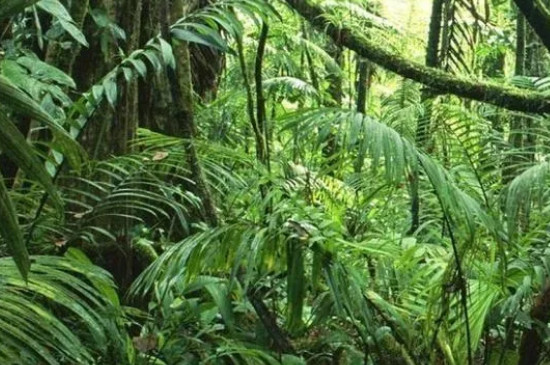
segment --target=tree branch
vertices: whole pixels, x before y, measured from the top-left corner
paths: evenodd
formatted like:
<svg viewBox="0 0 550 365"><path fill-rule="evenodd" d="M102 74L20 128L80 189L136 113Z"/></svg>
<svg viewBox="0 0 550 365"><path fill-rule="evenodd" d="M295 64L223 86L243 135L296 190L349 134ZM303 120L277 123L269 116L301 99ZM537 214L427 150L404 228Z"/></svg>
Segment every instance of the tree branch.
<svg viewBox="0 0 550 365"><path fill-rule="evenodd" d="M338 40L340 44L354 51L361 56L396 74L423 84L441 93L453 95L491 104L511 110L524 112L539 113L550 112L550 100L548 96L542 93L525 91L514 87L505 86L483 81L479 81L464 77L452 75L446 72L410 61L394 52L388 51L364 36L359 35L349 28L339 28L328 20L319 7L309 4L307 0L285 0L287 4L305 18L316 27L326 32L331 38Z"/></svg>

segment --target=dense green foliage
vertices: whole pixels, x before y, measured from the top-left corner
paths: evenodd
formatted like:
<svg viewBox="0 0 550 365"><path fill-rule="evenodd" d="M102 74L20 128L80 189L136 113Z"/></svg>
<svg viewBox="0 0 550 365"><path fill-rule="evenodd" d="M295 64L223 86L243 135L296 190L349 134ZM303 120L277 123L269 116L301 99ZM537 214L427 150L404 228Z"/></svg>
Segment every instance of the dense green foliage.
<svg viewBox="0 0 550 365"><path fill-rule="evenodd" d="M184 0L9 0L0 2L0 364L531 364L548 362L550 309L550 187L548 98L550 67L541 20L550 19L545 0L531 0L527 18L511 2L450 0L396 1ZM433 6L430 23L416 24L419 4ZM413 7L398 19L387 15L398 5Z"/></svg>

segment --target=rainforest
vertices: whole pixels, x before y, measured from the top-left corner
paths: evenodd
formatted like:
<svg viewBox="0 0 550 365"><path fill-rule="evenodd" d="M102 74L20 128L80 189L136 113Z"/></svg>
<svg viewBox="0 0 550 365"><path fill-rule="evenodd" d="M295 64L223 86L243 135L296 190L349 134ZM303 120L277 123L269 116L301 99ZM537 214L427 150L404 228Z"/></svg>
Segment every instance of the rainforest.
<svg viewBox="0 0 550 365"><path fill-rule="evenodd" d="M11 365L390 365L527 365L550 363L550 0L0 0L0 364Z"/></svg>

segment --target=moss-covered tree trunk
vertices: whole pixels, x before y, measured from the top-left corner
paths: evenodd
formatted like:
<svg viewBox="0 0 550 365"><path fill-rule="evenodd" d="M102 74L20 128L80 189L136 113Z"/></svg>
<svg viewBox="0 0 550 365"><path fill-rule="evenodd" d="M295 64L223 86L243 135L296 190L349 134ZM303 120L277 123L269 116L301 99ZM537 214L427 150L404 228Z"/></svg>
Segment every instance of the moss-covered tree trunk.
<svg viewBox="0 0 550 365"><path fill-rule="evenodd" d="M357 95L356 100L356 107L357 111L361 113L365 113L367 108L367 104L373 72L373 68L369 61L359 58L357 60L357 80L356 91Z"/></svg>
<svg viewBox="0 0 550 365"><path fill-rule="evenodd" d="M329 84L327 91L331 98L332 99L330 103L337 106L341 106L343 98L343 77L342 73L330 72L327 76L327 80ZM334 44L329 45L327 52L334 60L336 64L341 68L343 64L343 49L337 39Z"/></svg>
<svg viewBox="0 0 550 365"><path fill-rule="evenodd" d="M440 67L441 63L439 51L441 38L443 14L444 0L433 0L431 15L426 53L426 66L434 68ZM424 106L424 114L419 117L416 130L415 137L416 144L421 148L428 149L430 142L430 134L434 91L428 88L422 92L421 99ZM412 171L410 179L411 205L410 209L411 215L411 224L408 234L414 234L420 225L420 207L419 184L420 177L418 171Z"/></svg>
<svg viewBox="0 0 550 365"><path fill-rule="evenodd" d="M210 225L214 226L218 224L218 218L214 202L206 182L199 159L194 140L197 135L197 130L194 118L194 105L192 79L191 62L188 43L173 40L172 44L176 61L176 70L168 69L168 78L170 85L174 111L174 120L166 126L166 132L172 136L181 137L184 141L184 146L186 154L186 160L190 173L190 177L193 182L194 193L201 199L203 208L204 218ZM197 4L187 4L182 0L173 1L168 11L168 0L164 0L164 12L167 17L163 26L163 37L171 40L168 25L181 18L185 11L189 11L190 7Z"/></svg>
<svg viewBox="0 0 550 365"><path fill-rule="evenodd" d="M324 103L331 106L341 107L343 98L343 77L342 72L338 72L335 70L331 73L329 69L329 73L327 76L327 80L329 83L327 92L330 97L330 100L325 100ZM322 150L323 156L327 162L326 167L329 171L330 176L334 174L334 164L333 157L337 152L338 148L336 135L331 131L327 136ZM327 53L331 56L340 69L342 68L344 59L343 54L344 50L339 43L338 38L334 39L334 44L328 44Z"/></svg>
<svg viewBox="0 0 550 365"><path fill-rule="evenodd" d="M115 152L118 154L124 154L128 152L128 143L135 138L136 132L140 124L139 110L138 106L139 94L138 82L134 82L122 84L119 106L121 107L117 110L118 118L117 128L114 131ZM127 34L125 48L125 53L130 54L135 50L140 48L141 30L141 15L143 7L142 0L125 0L118 2L118 22L125 30Z"/></svg>
<svg viewBox="0 0 550 365"><path fill-rule="evenodd" d="M518 175L520 165L523 159L522 152L524 131L526 124L525 118L517 116L510 119L509 128L510 130L508 140L511 150L509 154L504 161L502 171L502 181L505 186ZM518 12L516 23L516 40L515 75L521 76L526 74L526 25L524 16Z"/></svg>

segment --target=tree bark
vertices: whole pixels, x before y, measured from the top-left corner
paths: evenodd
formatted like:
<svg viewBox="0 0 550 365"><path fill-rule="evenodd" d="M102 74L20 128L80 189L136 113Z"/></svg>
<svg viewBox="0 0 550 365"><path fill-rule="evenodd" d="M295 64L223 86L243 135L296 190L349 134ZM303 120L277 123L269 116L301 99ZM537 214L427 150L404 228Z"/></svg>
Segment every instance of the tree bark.
<svg viewBox="0 0 550 365"><path fill-rule="evenodd" d="M444 94L452 94L457 96L488 103L511 110L536 113L550 112L550 101L546 95L536 92L528 92L514 87L504 86L484 81L479 81L464 77L452 75L446 72L410 61L396 53L385 49L366 37L355 33L348 28L339 28L323 15L323 11L319 7L312 5L306 0L286 0L286 3L319 29L326 32L333 40L339 40L342 45L386 69L407 78L423 84Z"/></svg>
<svg viewBox="0 0 550 365"><path fill-rule="evenodd" d="M526 63L526 26L525 17L521 14L517 14L516 33L516 50L515 75L525 75Z"/></svg>
<svg viewBox="0 0 550 365"><path fill-rule="evenodd" d="M342 73L332 73L330 71L326 78L329 83L327 90L327 93L331 96L330 100L322 100L323 104L340 107L342 106L343 92L343 78ZM330 131L326 137L322 151L324 157L326 161L326 167L330 176L334 176L334 160L331 158L337 153L338 147L337 142L337 138L334 132ZM333 44L329 44L326 51L334 60L337 65L342 68L344 59L343 54L343 49L339 42L338 38L333 38L334 42Z"/></svg>
<svg viewBox="0 0 550 365"><path fill-rule="evenodd" d="M128 152L128 142L134 139L140 121L138 103L139 91L137 82L134 81L123 85L120 101L120 111L117 118L118 125L116 129L112 131L115 138L115 143L120 143L116 149L119 154L124 154ZM119 16L119 22L127 33L127 39L125 47L126 54L130 54L140 46L141 26L142 0L127 0L123 2L119 2L119 8L117 12Z"/></svg>
<svg viewBox="0 0 550 365"><path fill-rule="evenodd" d="M310 78L312 85L315 89L315 90L320 91L319 79L316 72L314 62L308 47L306 46L304 49L304 51L308 65L308 70ZM302 35L305 40L309 40L308 30L307 30L304 22L302 21L301 25L302 31Z"/></svg>
<svg viewBox="0 0 550 365"><path fill-rule="evenodd" d="M239 64L243 79L243 85L246 91L247 105L247 113L254 135L255 140L256 156L259 161L263 161L266 154L264 147L265 146L264 137L255 114L255 103L252 89L249 77L247 64L244 52L243 41L242 36L237 36L236 42Z"/></svg>
<svg viewBox="0 0 550 365"><path fill-rule="evenodd" d="M366 112L368 93L369 95L370 84L372 73L372 67L368 61L360 58L358 58L357 63L358 63L357 70L358 68L357 85L357 93L356 108L359 113L364 113Z"/></svg>
<svg viewBox="0 0 550 365"><path fill-rule="evenodd" d="M138 104L140 121L139 122L140 127L149 129L158 132L162 132L167 119L169 118L168 113L165 113L170 103L170 97L167 86L168 83L164 74L159 74L151 72L147 74L147 78L138 80L139 87ZM143 2L143 7L141 17L141 35L140 44L145 44L151 39L160 33L160 2L163 0L150 0Z"/></svg>
<svg viewBox="0 0 550 365"><path fill-rule="evenodd" d="M278 325L276 317L272 314L267 306L256 292L251 289L247 292L247 296L266 331L271 338L272 339L275 350L281 354L294 354L295 350L286 333Z"/></svg>
<svg viewBox="0 0 550 365"><path fill-rule="evenodd" d="M426 58L426 66L431 67L436 67L440 64L439 59L439 48L441 36L442 24L442 19L444 0L434 0L432 6L432 10L429 29L427 49Z"/></svg>
<svg viewBox="0 0 550 365"><path fill-rule="evenodd" d="M435 68L440 67L441 61L439 52L440 48L443 16L444 0L433 0L431 15L426 53L426 66ZM430 143L430 136L432 112L433 100L433 90L427 89L422 92L421 99L426 108L424 114L418 119L415 137L416 144L425 149ZM420 177L418 171L412 171L410 178L410 186L411 204L410 208L411 218L411 225L407 234L414 234L420 225L420 206L419 183Z"/></svg>
<svg viewBox="0 0 550 365"><path fill-rule="evenodd" d="M218 218L213 199L207 185L198 156L194 141L197 131L194 119L193 96L192 78L190 56L188 44L184 42L173 42L170 35L169 28L170 21L173 22L182 17L184 6L183 0L175 0L169 9L168 0L165 0L163 12L163 25L162 34L165 39L172 42L173 47L177 65L175 70L167 68L168 76L172 93L172 98L175 105L175 123L170 123L167 131L170 135L182 138L184 139L184 146L186 153L186 161L190 170L190 177L194 184L195 194L201 199L203 207L205 220L212 226L218 225Z"/></svg>
<svg viewBox="0 0 550 365"><path fill-rule="evenodd" d="M270 164L268 132L266 116L265 96L263 90L263 64L267 39L269 31L269 27L265 21L262 25L256 57L254 74L255 78L256 94L256 121L260 134L262 134L262 141L265 145L261 147L264 152L261 162L269 168Z"/></svg>
<svg viewBox="0 0 550 365"><path fill-rule="evenodd" d="M523 145L524 130L526 126L525 119L518 116L512 116L509 125L510 131L508 139L509 144L512 148L512 153L504 159L502 173L502 181L505 186L514 179L518 174L518 168L523 159L521 152ZM526 74L526 26L524 16L518 11L516 25L516 36L515 74L519 76Z"/></svg>
<svg viewBox="0 0 550 365"><path fill-rule="evenodd" d="M327 80L329 84L327 92L331 97L333 103L337 106L341 106L343 97L343 79L342 74L329 73L327 76ZM343 59L343 50L337 39L335 39L335 44L331 44L327 50L327 52L334 60L340 67L342 67Z"/></svg>

